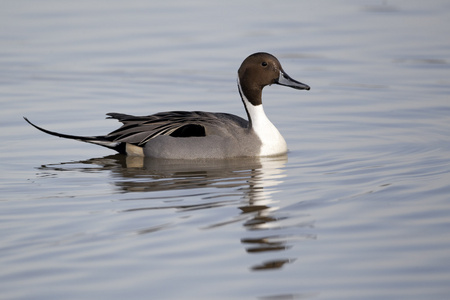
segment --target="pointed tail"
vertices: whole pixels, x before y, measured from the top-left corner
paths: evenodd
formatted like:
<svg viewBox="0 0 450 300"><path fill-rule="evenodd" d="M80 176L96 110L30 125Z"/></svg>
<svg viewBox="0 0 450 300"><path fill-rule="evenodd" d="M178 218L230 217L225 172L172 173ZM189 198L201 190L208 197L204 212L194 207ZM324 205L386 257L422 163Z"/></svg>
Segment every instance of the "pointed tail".
<svg viewBox="0 0 450 300"><path fill-rule="evenodd" d="M57 136L57 137L71 139L94 144L102 146L107 148L112 149L120 153L126 154L126 147L125 143L117 142L110 140L105 136L78 136L58 133L40 127L34 124L25 117L23 117L28 123L37 129L41 131L50 135Z"/></svg>

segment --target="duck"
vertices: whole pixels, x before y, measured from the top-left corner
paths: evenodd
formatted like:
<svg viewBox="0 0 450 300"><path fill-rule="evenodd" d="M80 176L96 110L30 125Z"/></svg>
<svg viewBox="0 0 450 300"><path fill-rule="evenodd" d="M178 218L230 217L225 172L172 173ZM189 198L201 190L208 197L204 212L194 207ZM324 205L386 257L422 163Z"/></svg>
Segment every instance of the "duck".
<svg viewBox="0 0 450 300"><path fill-rule="evenodd" d="M243 157L260 157L285 155L288 150L286 142L280 132L265 114L262 102L262 91L265 86L276 84L300 90L310 90L310 86L293 79L284 71L278 59L270 53L258 52L248 56L242 63L238 70L237 83L239 93L247 115L247 120L241 117L227 113L196 111L176 111L162 112L145 116L136 116L120 113L107 113L108 119L115 119L122 123L121 127L105 135L95 136L80 136L64 134L48 130L36 125L24 117L25 121L40 131L55 136L100 145L126 155L166 159L223 159Z"/></svg>

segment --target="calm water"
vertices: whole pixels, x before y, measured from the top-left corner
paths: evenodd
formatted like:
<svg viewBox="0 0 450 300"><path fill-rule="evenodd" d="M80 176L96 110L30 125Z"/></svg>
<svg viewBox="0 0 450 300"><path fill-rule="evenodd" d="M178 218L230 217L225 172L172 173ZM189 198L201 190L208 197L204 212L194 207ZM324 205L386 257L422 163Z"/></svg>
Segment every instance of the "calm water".
<svg viewBox="0 0 450 300"><path fill-rule="evenodd" d="M0 5L0 100L1 106L0 299L448 299L450 295L450 23L450 2L444 1L258 1L215 3L208 1L143 2L139 1L1 1ZM245 116L236 88L236 72L243 58L256 51L275 53L289 75L313 87L308 93L273 85L264 90L265 111L285 137L291 150L286 157L208 162L159 161L127 158L100 147L50 137L24 123L22 115L45 127L70 134L98 135L114 130L119 124L103 118L106 112L145 114L169 110L196 110L223 111Z"/></svg>

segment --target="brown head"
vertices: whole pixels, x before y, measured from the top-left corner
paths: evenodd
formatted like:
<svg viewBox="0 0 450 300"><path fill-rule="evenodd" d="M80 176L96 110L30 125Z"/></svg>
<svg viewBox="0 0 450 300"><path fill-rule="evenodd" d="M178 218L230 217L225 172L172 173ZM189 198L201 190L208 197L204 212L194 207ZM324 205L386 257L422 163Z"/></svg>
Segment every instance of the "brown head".
<svg viewBox="0 0 450 300"><path fill-rule="evenodd" d="M291 87L297 89L301 89L310 90L309 86L293 79L284 72L278 59L269 53L259 52L251 55L246 58L241 65L238 71L239 84L240 84L242 92L247 99L254 105L258 105L262 104L261 96L263 88L268 85L277 84Z"/></svg>

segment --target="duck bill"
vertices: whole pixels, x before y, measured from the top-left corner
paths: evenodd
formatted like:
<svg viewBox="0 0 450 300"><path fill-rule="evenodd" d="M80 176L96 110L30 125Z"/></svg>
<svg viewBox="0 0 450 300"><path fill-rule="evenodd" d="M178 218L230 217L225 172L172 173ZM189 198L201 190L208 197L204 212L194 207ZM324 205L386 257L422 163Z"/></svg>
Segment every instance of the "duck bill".
<svg viewBox="0 0 450 300"><path fill-rule="evenodd" d="M310 87L307 85L303 83L297 81L293 79L288 75L282 71L280 71L280 74L278 79L276 83L283 86L287 86L295 89L304 90L310 90Z"/></svg>

